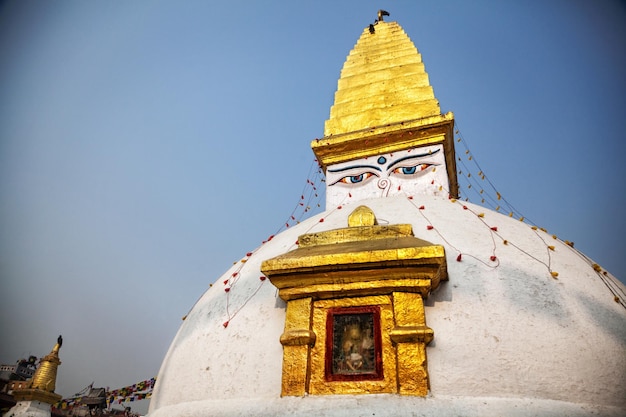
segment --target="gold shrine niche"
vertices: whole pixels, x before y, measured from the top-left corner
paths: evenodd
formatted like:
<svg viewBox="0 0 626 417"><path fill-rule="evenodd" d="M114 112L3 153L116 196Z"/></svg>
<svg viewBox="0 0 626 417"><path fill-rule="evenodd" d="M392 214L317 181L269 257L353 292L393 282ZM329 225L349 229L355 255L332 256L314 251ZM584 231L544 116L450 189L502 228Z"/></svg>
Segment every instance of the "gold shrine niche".
<svg viewBox="0 0 626 417"><path fill-rule="evenodd" d="M426 326L423 299L447 277L444 248L414 237L410 224L378 225L374 214L368 207L360 206L351 213L348 219L348 227L300 236L298 249L263 262L261 270L279 290L279 296L287 302L285 328L280 340L283 347L282 396L334 394L398 393L405 395L426 396L429 388L426 353L426 346L433 338L433 330Z"/></svg>

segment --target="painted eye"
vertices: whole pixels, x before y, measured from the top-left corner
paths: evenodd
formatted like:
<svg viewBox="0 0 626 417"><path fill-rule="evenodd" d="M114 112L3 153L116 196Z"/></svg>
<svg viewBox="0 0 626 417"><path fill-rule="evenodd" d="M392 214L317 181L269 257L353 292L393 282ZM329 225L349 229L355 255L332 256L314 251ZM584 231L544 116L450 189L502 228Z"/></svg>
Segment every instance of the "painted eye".
<svg viewBox="0 0 626 417"><path fill-rule="evenodd" d="M342 178L338 181L336 182L339 182L347 184L356 184L364 181L368 179L373 176L374 176L374 174L369 172L365 172L357 175L347 176Z"/></svg>
<svg viewBox="0 0 626 417"><path fill-rule="evenodd" d="M423 171L434 165L434 164L425 163L421 163L413 166L395 168L392 172L395 174L410 175Z"/></svg>
<svg viewBox="0 0 626 417"><path fill-rule="evenodd" d="M341 178L329 185L341 184L352 185L360 184L365 182L372 177L378 176L372 172L365 171L354 175L348 175Z"/></svg>

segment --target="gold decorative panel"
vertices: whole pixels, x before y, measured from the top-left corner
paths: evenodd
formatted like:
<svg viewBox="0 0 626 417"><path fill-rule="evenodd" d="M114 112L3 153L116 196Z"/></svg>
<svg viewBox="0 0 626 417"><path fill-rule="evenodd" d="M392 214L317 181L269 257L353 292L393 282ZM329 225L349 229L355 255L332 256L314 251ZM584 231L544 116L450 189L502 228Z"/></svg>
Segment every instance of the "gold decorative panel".
<svg viewBox="0 0 626 417"><path fill-rule="evenodd" d="M395 351L390 339L387 335L394 325L392 301L390 296L370 296L372 297L349 298L342 298L330 300L320 300L315 302L312 323L312 328L318 337L311 356L311 379L308 391L311 395L320 394L351 394L374 393L396 393L396 386ZM327 348L328 344L326 338L329 333L327 327L327 317L329 310L340 308L359 307L367 306L376 306L380 308L380 317L381 343L380 351L382 358L382 378L377 378L354 380L340 380L328 381L328 374L325 363L330 353Z"/></svg>
<svg viewBox="0 0 626 417"><path fill-rule="evenodd" d="M371 209L361 205L350 214L348 221L350 227L300 236L298 249L263 262L261 270L279 290L279 296L287 302L285 329L280 339L283 349L282 396L301 396L307 394L354 394L397 393L407 395L427 395L429 387L425 346L433 339L433 330L426 326L423 299L447 277L444 248L414 237L410 225L379 226Z"/></svg>

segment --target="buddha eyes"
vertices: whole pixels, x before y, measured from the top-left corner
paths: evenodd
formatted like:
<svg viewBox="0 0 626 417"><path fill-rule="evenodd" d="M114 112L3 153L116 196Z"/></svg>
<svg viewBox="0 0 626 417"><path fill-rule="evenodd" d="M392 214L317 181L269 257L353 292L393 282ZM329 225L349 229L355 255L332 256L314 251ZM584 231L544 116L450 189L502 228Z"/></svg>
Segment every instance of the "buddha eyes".
<svg viewBox="0 0 626 417"><path fill-rule="evenodd" d="M437 164L425 163L418 163L410 166L401 166L393 169L390 173L390 175L396 175L402 177L411 177L420 175L424 171ZM349 185L361 184L373 177L379 177L379 175L373 172L367 171L345 176L330 185L340 184L338 183Z"/></svg>
<svg viewBox="0 0 626 417"><path fill-rule="evenodd" d="M359 187L374 183L380 187L385 187L382 182L376 182L376 180L416 181L422 181L420 177L431 175L440 164L441 155L439 147L434 149L426 149L421 153L414 153L409 155L409 152L401 153L393 158L393 154L389 154L389 158L380 156L373 161L367 158L349 164L334 166L328 171L329 186L336 185L344 187Z"/></svg>
<svg viewBox="0 0 626 417"><path fill-rule="evenodd" d="M351 175L343 177L331 185L333 185L338 183L351 184L357 184L362 182L374 176L375 176L375 174L371 172L365 172L355 175Z"/></svg>

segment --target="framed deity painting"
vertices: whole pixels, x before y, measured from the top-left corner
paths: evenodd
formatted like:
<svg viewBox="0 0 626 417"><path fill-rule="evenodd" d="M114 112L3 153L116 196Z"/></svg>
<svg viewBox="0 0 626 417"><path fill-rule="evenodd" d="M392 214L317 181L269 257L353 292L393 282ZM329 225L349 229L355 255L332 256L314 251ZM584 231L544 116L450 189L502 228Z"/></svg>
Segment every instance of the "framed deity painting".
<svg viewBox="0 0 626 417"><path fill-rule="evenodd" d="M332 308L327 311L326 336L325 377L327 381L342 381L375 380L383 379L380 319L380 308L376 306L365 306L361 307Z"/></svg>

